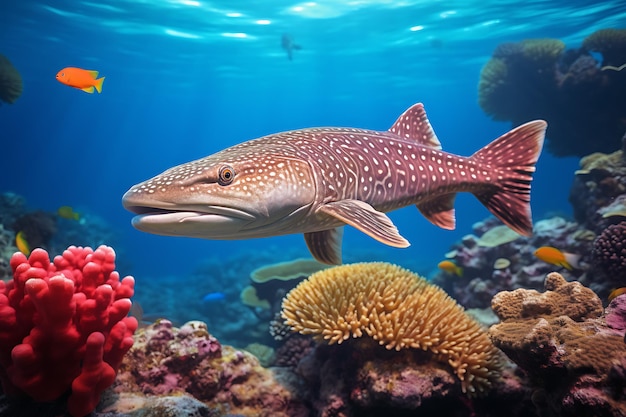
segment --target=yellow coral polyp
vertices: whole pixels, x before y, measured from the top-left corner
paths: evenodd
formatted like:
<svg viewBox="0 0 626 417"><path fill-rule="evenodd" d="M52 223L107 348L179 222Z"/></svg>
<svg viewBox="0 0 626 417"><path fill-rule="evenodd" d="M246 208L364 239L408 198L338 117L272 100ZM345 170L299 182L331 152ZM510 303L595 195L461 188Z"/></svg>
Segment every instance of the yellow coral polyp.
<svg viewBox="0 0 626 417"><path fill-rule="evenodd" d="M282 302L282 316L292 329L303 334L313 335L316 339L327 340L329 344L341 343L351 337L356 338L367 335L388 349L416 348L432 352L436 359L449 364L460 380L463 391L472 393L484 391L499 374L501 364L499 352L479 324L466 314L462 308L440 288L429 283L424 279L398 266L386 263L359 263L330 268L313 274L290 292Z"/></svg>

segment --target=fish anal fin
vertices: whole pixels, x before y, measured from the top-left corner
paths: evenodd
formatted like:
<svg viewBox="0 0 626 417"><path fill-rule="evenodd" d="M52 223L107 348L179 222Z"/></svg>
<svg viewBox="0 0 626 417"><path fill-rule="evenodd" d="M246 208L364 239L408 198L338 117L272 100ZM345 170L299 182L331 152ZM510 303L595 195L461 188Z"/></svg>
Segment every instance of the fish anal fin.
<svg viewBox="0 0 626 417"><path fill-rule="evenodd" d="M415 140L418 144L441 150L441 144L436 135L428 119L422 103L417 103L409 108L398 118L389 131L403 138Z"/></svg>
<svg viewBox="0 0 626 417"><path fill-rule="evenodd" d="M407 247L411 244L397 232L398 230L389 217L385 214L376 210L369 204L359 200L348 199L325 204L319 208L319 211L329 215L350 225L380 242L390 246L403 248Z"/></svg>
<svg viewBox="0 0 626 417"><path fill-rule="evenodd" d="M342 256L341 249L342 243L343 227L327 230L305 233L304 236L308 249L316 260L322 263L334 265L338 265L342 263Z"/></svg>
<svg viewBox="0 0 626 417"><path fill-rule="evenodd" d="M417 207L424 217L425 217L433 224L447 230L455 230L455 218L454 201L457 193L450 193L417 205Z"/></svg>
<svg viewBox="0 0 626 417"><path fill-rule="evenodd" d="M94 91L94 87L92 86L89 87L81 88L81 90L87 93L88 93L92 94Z"/></svg>

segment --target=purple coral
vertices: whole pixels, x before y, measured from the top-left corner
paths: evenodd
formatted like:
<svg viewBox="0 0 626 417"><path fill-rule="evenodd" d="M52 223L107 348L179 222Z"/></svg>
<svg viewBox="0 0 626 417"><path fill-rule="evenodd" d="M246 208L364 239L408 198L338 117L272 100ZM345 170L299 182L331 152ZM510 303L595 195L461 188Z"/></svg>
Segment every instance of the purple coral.
<svg viewBox="0 0 626 417"><path fill-rule="evenodd" d="M620 223L608 226L595 240L592 252L594 266L604 272L611 277L618 277L626 275L626 222L620 222Z"/></svg>

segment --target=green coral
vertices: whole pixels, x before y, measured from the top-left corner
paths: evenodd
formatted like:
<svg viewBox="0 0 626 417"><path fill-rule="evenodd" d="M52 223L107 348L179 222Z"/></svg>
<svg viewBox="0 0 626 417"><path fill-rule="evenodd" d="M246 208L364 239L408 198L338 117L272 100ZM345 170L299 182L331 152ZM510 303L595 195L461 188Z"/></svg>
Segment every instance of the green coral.
<svg viewBox="0 0 626 417"><path fill-rule="evenodd" d="M502 58L491 58L481 70L480 79L478 87L479 93L479 105L486 113L493 116L497 120L508 120L509 116L502 114L502 107L500 104L507 101L506 92L506 84L508 69L506 64Z"/></svg>
<svg viewBox="0 0 626 417"><path fill-rule="evenodd" d="M542 67L554 65L557 61L565 49L565 45L561 40L555 39L546 38L542 39L529 39L521 41L523 56L527 59Z"/></svg>

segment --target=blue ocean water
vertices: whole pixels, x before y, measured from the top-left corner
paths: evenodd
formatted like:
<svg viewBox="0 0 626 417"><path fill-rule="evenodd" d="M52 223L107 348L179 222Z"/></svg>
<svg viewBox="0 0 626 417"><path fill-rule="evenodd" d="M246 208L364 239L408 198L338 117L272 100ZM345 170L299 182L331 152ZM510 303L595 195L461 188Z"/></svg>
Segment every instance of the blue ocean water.
<svg viewBox="0 0 626 417"><path fill-rule="evenodd" d="M1 165L0 190L22 194L32 208L54 211L63 204L102 216L119 236L120 254L128 268L121 273L152 278L190 273L207 258L241 256L264 260L263 253L275 254L277 261L309 255L301 235L242 241L209 241L148 235L131 228L131 214L123 209L120 198L129 187L172 166L198 158L246 140L284 130L315 126L348 126L385 130L411 104L422 101L445 150L467 156L510 128L510 123L492 121L477 105L477 86L481 68L499 43L530 38L557 37L573 48L596 29L626 26L626 4L622 1L487 1L383 0L261 1L145 0L69 1L8 0L0 4L0 50L23 75L24 93L15 104L0 106ZM457 201L457 230L448 232L431 225L413 206L389 214L403 235L413 244L407 249L391 249L347 226L344 239L344 257L348 260L384 260L399 263L424 274L434 267L452 243L471 231L471 225L490 215L471 195L460 195ZM532 204L535 220L553 212L572 213L567 198L578 158L556 158L543 151L533 185ZM69 65L96 70L106 77L102 94L87 94L56 82L56 72ZM281 36L288 32L301 47L290 61L281 46Z"/></svg>

